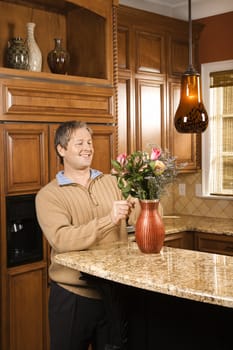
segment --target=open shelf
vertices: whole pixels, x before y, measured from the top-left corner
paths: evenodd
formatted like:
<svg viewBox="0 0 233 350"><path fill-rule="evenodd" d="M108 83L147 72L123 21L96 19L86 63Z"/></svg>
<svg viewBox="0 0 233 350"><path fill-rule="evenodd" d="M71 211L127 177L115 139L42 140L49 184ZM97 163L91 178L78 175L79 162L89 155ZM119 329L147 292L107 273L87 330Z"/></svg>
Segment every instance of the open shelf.
<svg viewBox="0 0 233 350"><path fill-rule="evenodd" d="M70 66L68 71L68 75L79 77L103 80L112 83L112 11L112 0L97 0L93 1L87 0L72 0L68 1L62 0L35 0L31 1L21 0L4 0L0 2L0 67L6 67L6 53L9 40L14 37L21 37L26 40L26 24L33 21L36 25L35 30L35 39L42 53L42 72L47 73L51 73L47 61L47 55L54 47L54 38L61 38L63 47L70 53Z"/></svg>

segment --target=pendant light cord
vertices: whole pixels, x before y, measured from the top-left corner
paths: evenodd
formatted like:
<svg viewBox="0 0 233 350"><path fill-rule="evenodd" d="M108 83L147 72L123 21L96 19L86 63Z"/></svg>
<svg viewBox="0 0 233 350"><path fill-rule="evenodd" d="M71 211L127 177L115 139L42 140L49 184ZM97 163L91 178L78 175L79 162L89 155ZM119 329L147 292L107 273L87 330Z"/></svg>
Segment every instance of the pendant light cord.
<svg viewBox="0 0 233 350"><path fill-rule="evenodd" d="M192 62L192 27L191 10L191 0L188 0L188 9L189 25L189 69L191 69L193 65Z"/></svg>

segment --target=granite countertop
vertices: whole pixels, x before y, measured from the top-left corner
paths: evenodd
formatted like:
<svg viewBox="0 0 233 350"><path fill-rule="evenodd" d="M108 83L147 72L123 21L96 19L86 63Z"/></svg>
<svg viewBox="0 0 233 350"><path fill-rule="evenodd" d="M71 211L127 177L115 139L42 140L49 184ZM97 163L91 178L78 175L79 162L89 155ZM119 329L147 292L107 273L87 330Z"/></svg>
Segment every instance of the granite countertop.
<svg viewBox="0 0 233 350"><path fill-rule="evenodd" d="M185 231L195 231L211 233L229 235L233 235L233 219L227 219L210 217L190 216L176 216L170 215L172 216L164 216L163 219L165 227L166 234Z"/></svg>
<svg viewBox="0 0 233 350"><path fill-rule="evenodd" d="M165 228L165 234L167 235L175 233L187 231L208 233L222 235L233 236L233 219L228 219L208 217L193 216L189 216L181 215L183 216L175 215L170 215L165 217L164 215L163 220ZM133 225L128 227L129 239L133 242L135 239L134 230L135 232Z"/></svg>
<svg viewBox="0 0 233 350"><path fill-rule="evenodd" d="M218 305L226 307L233 308L233 257L188 250L165 247L164 246L159 254L145 254L140 252L136 243L129 240L129 243L117 243L99 249L59 254L54 258L56 262L63 265L95 276L127 285L151 291L196 301Z"/></svg>

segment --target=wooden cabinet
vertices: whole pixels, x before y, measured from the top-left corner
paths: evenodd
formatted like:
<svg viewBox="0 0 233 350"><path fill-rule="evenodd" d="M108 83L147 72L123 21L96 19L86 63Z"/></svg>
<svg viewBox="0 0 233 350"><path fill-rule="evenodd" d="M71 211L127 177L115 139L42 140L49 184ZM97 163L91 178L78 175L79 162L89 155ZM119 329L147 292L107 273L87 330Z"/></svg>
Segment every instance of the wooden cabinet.
<svg viewBox="0 0 233 350"><path fill-rule="evenodd" d="M148 150L154 145L166 146L166 128L167 130L165 100L166 96L165 61L165 38L163 33L154 31L151 26L151 21L147 26L145 20L142 24L142 16L141 11L120 6L118 10L118 72L119 76L118 93L118 140L117 149L118 153L128 153L140 149Z"/></svg>
<svg viewBox="0 0 233 350"><path fill-rule="evenodd" d="M195 232L195 242L196 250L212 253L219 254L228 255L233 256L233 237L225 235L210 233L197 232L196 234Z"/></svg>
<svg viewBox="0 0 233 350"><path fill-rule="evenodd" d="M12 350L18 349L31 350L43 350L47 349L47 266L43 261L26 267L9 269L7 273L7 295L6 316L10 326L6 333L8 338L7 341L8 346L7 349Z"/></svg>
<svg viewBox="0 0 233 350"><path fill-rule="evenodd" d="M4 152L3 156L5 173L4 174L5 194L34 192L38 191L41 187L47 183L48 179L48 135L47 126L42 124L27 124L4 124L0 125L0 132L2 129L3 137L3 146Z"/></svg>
<svg viewBox="0 0 233 350"><path fill-rule="evenodd" d="M225 235L212 233L188 231L182 231L184 232L179 232L165 235L164 245L169 247L187 249L196 250L216 254L220 254L233 256L233 237Z"/></svg>
<svg viewBox="0 0 233 350"><path fill-rule="evenodd" d="M168 69L167 71L169 76L180 76L187 70L189 61L189 45L187 33L187 25L185 31L183 31L179 23L176 30L169 32L168 58ZM193 60L194 64L198 62L198 50L197 52L198 37L199 33L197 31L197 27L194 28L193 45Z"/></svg>
<svg viewBox="0 0 233 350"><path fill-rule="evenodd" d="M136 144L135 132L135 127L132 100L131 96L132 90L132 81L129 74L122 74L119 78L118 87L118 122L117 145L117 150L118 154L125 153L130 153L130 151L136 148L135 144Z"/></svg>
<svg viewBox="0 0 233 350"><path fill-rule="evenodd" d="M165 235L164 246L175 248L194 250L206 252L216 254L220 254L233 256L233 237L225 235L219 234L202 232L194 231L184 231L171 233Z"/></svg>
<svg viewBox="0 0 233 350"><path fill-rule="evenodd" d="M123 152L130 153L137 149L148 150L150 144L158 145L169 150L180 162L188 164L181 172L196 171L200 166L200 138L195 135L183 135L175 131L173 120L180 97L180 75L186 71L188 64L188 23L182 21L135 9L124 6L119 6L118 13L118 68L119 72L118 99L118 154ZM193 61L197 63L198 43L198 38L201 28L195 24L193 39Z"/></svg>
<svg viewBox="0 0 233 350"><path fill-rule="evenodd" d="M58 78L56 74L47 76L42 74L36 75L29 72L25 72L17 70L11 70L6 72L3 68L0 68L0 92L1 96L0 117L0 121L16 121L20 122L24 121L39 122L61 122L66 120L81 119L86 122L101 123L113 123L114 119L114 105L113 100L114 90L112 86L106 87L93 85L87 86L85 84L81 85L78 81L74 82L72 77L62 75Z"/></svg>
<svg viewBox="0 0 233 350"><path fill-rule="evenodd" d="M2 0L0 3L0 31L1 35L0 46L0 66L5 67L6 63L5 55L7 47L8 40L14 37L19 37L26 38L26 22L33 22L36 24L35 31L35 37L42 54L42 71L50 73L47 61L47 55L54 47L54 38L62 38L64 46L70 54L70 64L68 73L73 76L77 76L88 79L99 79L98 84L104 84L113 82L113 52L112 48L113 36L113 5L115 1L111 0L70 0L72 1L60 0L56 1L52 0Z"/></svg>
<svg viewBox="0 0 233 350"><path fill-rule="evenodd" d="M187 231L185 232L180 232L169 234L168 233L165 237L164 246L166 246L176 248L188 249L193 250L194 248L194 233L192 232Z"/></svg>
<svg viewBox="0 0 233 350"><path fill-rule="evenodd" d="M49 127L49 180L51 180L56 176L57 172L63 169L63 167L60 161L60 159L56 153L54 143L55 132L59 125L60 124L56 123L54 124L50 124Z"/></svg>
<svg viewBox="0 0 233 350"><path fill-rule="evenodd" d="M41 256L36 263L21 263L16 267L10 267L8 263L7 251L9 251L8 242L7 211L6 206L7 198L14 196L36 193L40 188L48 182L48 128L46 124L18 123L2 123L0 126L0 135L1 143L0 156L2 161L1 182L1 200L0 204L1 224L0 232L1 234L1 277L1 342L3 350L7 349L11 350L30 349L47 350L47 332L47 247L45 241L43 241ZM21 206L17 210L20 217ZM37 237L31 237L30 240L37 240Z"/></svg>
<svg viewBox="0 0 233 350"><path fill-rule="evenodd" d="M164 118L164 106L163 102L165 93L165 85L163 79L153 79L153 80L137 78L135 82L136 86L136 106L135 104L136 116L135 120L136 126L136 149L140 149L150 151L152 146L161 145L164 149L166 140L165 133L166 128Z"/></svg>
<svg viewBox="0 0 233 350"><path fill-rule="evenodd" d="M0 249L1 269L0 279L1 283L0 300L1 325L0 330L0 346L2 350L49 350L49 338L47 314L47 301L49 293L47 270L49 262L49 246L43 239L43 255L39 261L27 263L12 267L7 265L7 241L6 198L23 195L35 195L40 188L53 178L62 167L54 149L54 138L55 130L61 122L72 120L86 121L93 130L95 153L92 166L106 173L111 169L111 158L115 158L116 138L116 83L117 79L116 46L116 8L119 2L115 0L24 0L0 0L0 173L0 235L1 245ZM6 53L8 41L13 37L26 38L26 26L28 22L35 22L35 37L42 54L42 72L35 72L6 68ZM70 67L67 75L51 74L47 62L47 54L54 48L54 40L57 36L62 39L63 45L70 54Z"/></svg>
<svg viewBox="0 0 233 350"><path fill-rule="evenodd" d="M114 159L116 155L115 152L115 147L116 149L115 142L115 127L113 126L101 125L94 125L90 124L91 129L92 127L93 133L93 139L94 151L95 149L92 165L93 168L100 170L104 173L109 173L111 168L111 159Z"/></svg>
<svg viewBox="0 0 233 350"><path fill-rule="evenodd" d="M1 304L2 334L2 350L38 349L46 350L48 335L46 319L44 313L47 315L47 269L49 262L49 246L44 240L43 251L43 259L37 263L36 267L32 264L24 264L15 268L7 268L7 245L6 210L6 196L15 196L30 193L35 193L51 179L55 177L56 173L62 168L54 148L54 135L59 123L8 122L0 123L0 136L1 144L0 155L3 172L1 170L1 203L0 207L1 219L1 226L0 230L1 236ZM114 156L115 138L115 126L109 125L89 124L93 130L93 140L96 154L93 160L93 167L108 174L111 167L111 160ZM31 333L26 337L30 327Z"/></svg>

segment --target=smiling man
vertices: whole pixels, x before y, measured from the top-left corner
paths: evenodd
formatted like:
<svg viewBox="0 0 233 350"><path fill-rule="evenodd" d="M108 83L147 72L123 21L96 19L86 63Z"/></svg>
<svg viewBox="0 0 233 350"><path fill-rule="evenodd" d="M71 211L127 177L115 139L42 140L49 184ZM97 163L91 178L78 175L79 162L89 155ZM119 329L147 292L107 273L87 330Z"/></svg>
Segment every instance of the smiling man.
<svg viewBox="0 0 233 350"><path fill-rule="evenodd" d="M123 199L116 182L116 178L110 175L105 175L99 171L91 168L94 151L92 139L92 131L84 122L72 121L62 124L56 131L55 140L55 148L64 166L64 170L59 172L53 180L39 191L36 198L36 207L38 220L43 232L51 247L51 264L49 268L49 276L51 280L51 286L49 304L49 314L51 350L87 350L90 343L93 350L122 349L121 344L109 344L108 325L106 319L106 310L101 299L101 293L77 271L54 263L54 256L59 253L89 249L106 244L110 242L127 240L126 219L132 206L130 202Z"/></svg>

